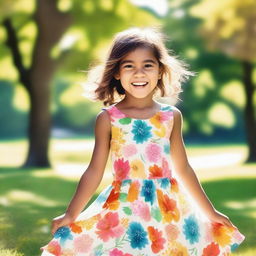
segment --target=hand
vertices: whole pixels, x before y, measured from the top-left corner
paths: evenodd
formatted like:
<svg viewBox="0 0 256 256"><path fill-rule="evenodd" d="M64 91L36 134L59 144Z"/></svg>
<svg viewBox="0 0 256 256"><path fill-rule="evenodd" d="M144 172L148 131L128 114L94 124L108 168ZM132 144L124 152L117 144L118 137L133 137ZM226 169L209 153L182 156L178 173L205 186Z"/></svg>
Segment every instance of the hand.
<svg viewBox="0 0 256 256"><path fill-rule="evenodd" d="M236 229L238 228L230 221L229 217L228 217L222 213L216 210L214 210L214 212L209 216L207 217L211 220L209 221L220 223L229 227L232 227Z"/></svg>
<svg viewBox="0 0 256 256"><path fill-rule="evenodd" d="M52 221L51 232L53 236L54 234L57 230L59 228L63 226L67 226L68 225L74 221L74 219L66 213L66 214L59 216L53 219Z"/></svg>

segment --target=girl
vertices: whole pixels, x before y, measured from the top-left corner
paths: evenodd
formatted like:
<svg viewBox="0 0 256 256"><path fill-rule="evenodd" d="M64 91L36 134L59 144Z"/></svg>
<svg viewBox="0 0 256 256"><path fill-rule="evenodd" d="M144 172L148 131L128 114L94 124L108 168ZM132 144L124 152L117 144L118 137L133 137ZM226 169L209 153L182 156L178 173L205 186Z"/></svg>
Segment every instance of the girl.
<svg viewBox="0 0 256 256"><path fill-rule="evenodd" d="M185 64L176 57L170 54L164 45L164 39L161 33L155 29L145 28L131 28L116 35L100 77L95 83L97 87L94 91L94 98L102 101L106 107L97 115L95 129L95 144L91 161L87 169L82 176L78 185L76 192L65 213L52 221L52 233L54 237L48 244L41 248L44 255L76 255L143 256L158 255L195 255L199 256L214 255L230 255L242 242L245 238L227 216L216 210L207 197L188 161L182 137L182 114L177 107L156 101L156 97L178 99L178 95L181 91L181 82L195 74L187 70ZM110 150L111 150L113 180L112 184L106 187L92 204L80 214L101 181ZM194 198L201 211L195 207L187 192ZM174 169L182 185L174 176ZM182 184L186 187L187 191L183 188Z"/></svg>

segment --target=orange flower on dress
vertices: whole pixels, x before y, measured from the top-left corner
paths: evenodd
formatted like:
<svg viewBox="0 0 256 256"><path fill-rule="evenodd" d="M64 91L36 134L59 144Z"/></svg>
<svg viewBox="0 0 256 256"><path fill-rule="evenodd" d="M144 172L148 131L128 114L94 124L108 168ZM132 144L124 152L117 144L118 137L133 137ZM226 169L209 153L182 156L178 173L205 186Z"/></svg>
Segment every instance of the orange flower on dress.
<svg viewBox="0 0 256 256"><path fill-rule="evenodd" d="M150 117L150 121L156 128L160 128L161 126L162 119L161 118L162 112L159 112L151 118Z"/></svg>
<svg viewBox="0 0 256 256"><path fill-rule="evenodd" d="M98 215L93 216L88 219L75 222L78 225L87 230L89 230L93 227L95 223L97 223L100 218L100 214L96 214Z"/></svg>
<svg viewBox="0 0 256 256"><path fill-rule="evenodd" d="M150 173L149 178L152 178L150 179L154 178L163 177L163 172L162 168L156 165L154 165L150 167L149 168Z"/></svg>
<svg viewBox="0 0 256 256"><path fill-rule="evenodd" d="M140 185L138 181L133 181L130 186L128 191L127 200L128 202L132 202L138 199L139 189Z"/></svg>
<svg viewBox="0 0 256 256"><path fill-rule="evenodd" d="M48 252L56 256L61 256L61 247L57 241L52 241L47 245L46 249Z"/></svg>
<svg viewBox="0 0 256 256"><path fill-rule="evenodd" d="M212 232L214 241L219 244L219 245L223 247L230 244L231 242L231 234L235 229L236 228L229 227L220 223L215 222L213 223L212 224Z"/></svg>
<svg viewBox="0 0 256 256"><path fill-rule="evenodd" d="M179 190L178 183L176 179L175 178L171 178L170 180L171 184L171 192L178 192Z"/></svg>
<svg viewBox="0 0 256 256"><path fill-rule="evenodd" d="M82 227L77 224L79 223L72 223L69 225L72 231L72 232L77 233L78 233L78 234L82 232Z"/></svg>
<svg viewBox="0 0 256 256"><path fill-rule="evenodd" d="M97 223L97 227L96 234L98 234L99 238L100 238L105 242L109 240L111 238L117 238L121 236L124 232L125 231L121 224L120 225L119 217L117 212L107 212L104 217Z"/></svg>
<svg viewBox="0 0 256 256"><path fill-rule="evenodd" d="M166 241L167 240L162 237L162 231L159 231L152 226L150 226L146 229L148 230L149 238L152 242L151 247L153 253L157 253L163 249L164 248L164 244Z"/></svg>
<svg viewBox="0 0 256 256"><path fill-rule="evenodd" d="M204 247L203 254L202 256L218 256L220 252L218 244L217 244L213 242L210 244L205 248Z"/></svg>
<svg viewBox="0 0 256 256"><path fill-rule="evenodd" d="M169 223L170 222L173 220L177 222L180 218L180 213L177 207L177 204L175 200L168 197L168 195L164 194L163 193L161 190L157 189L157 196L160 209L161 212L163 216L164 221Z"/></svg>
<svg viewBox="0 0 256 256"><path fill-rule="evenodd" d="M112 210L117 210L120 204L119 199L118 201L120 193L118 190L118 192L114 189L112 189L109 196L108 197L103 206L103 208L109 209Z"/></svg>

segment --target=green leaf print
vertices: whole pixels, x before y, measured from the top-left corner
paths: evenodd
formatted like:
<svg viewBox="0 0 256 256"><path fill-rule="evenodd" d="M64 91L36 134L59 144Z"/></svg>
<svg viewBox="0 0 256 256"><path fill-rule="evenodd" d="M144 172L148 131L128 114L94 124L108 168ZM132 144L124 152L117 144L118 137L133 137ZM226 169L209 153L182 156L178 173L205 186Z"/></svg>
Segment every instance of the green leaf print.
<svg viewBox="0 0 256 256"><path fill-rule="evenodd" d="M127 194L128 193L120 193L119 198L120 201L122 202L126 202Z"/></svg>
<svg viewBox="0 0 256 256"><path fill-rule="evenodd" d="M98 256L102 255L103 253L103 244L101 244L97 246L94 250L94 254Z"/></svg>
<svg viewBox="0 0 256 256"><path fill-rule="evenodd" d="M162 217L160 210L157 208L152 208L151 212L151 216L159 222L161 221Z"/></svg>
<svg viewBox="0 0 256 256"><path fill-rule="evenodd" d="M198 255L197 248L195 247L188 250L192 253L189 255L193 255L197 256Z"/></svg>
<svg viewBox="0 0 256 256"><path fill-rule="evenodd" d="M124 211L126 215L131 215L132 214L132 210L128 207L123 207L123 211Z"/></svg>
<svg viewBox="0 0 256 256"><path fill-rule="evenodd" d="M126 118L128 117L124 118L123 118L119 120L119 124L120 123L125 125L131 123L131 118Z"/></svg>

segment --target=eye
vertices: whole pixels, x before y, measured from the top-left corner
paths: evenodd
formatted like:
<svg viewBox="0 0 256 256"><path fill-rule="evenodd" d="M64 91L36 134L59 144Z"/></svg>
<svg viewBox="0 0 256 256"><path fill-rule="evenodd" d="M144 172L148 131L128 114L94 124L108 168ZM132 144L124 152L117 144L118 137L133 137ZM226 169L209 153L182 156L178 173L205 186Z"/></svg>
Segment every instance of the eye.
<svg viewBox="0 0 256 256"><path fill-rule="evenodd" d="M151 64L145 64L145 67L148 68L153 67L153 65Z"/></svg>
<svg viewBox="0 0 256 256"><path fill-rule="evenodd" d="M122 67L127 69L128 68L132 68L132 65L130 64L126 65L125 65Z"/></svg>

